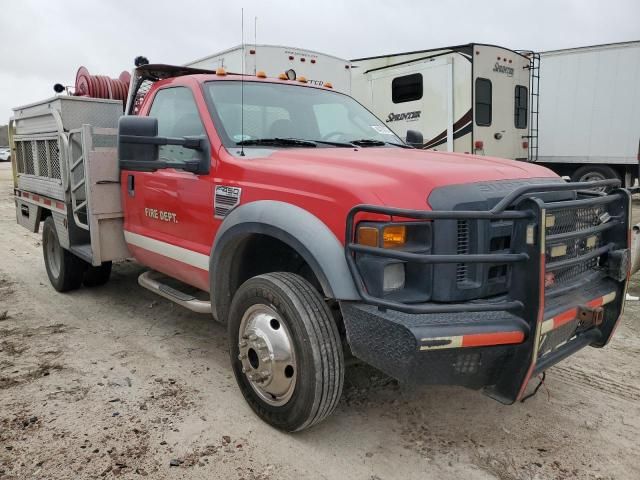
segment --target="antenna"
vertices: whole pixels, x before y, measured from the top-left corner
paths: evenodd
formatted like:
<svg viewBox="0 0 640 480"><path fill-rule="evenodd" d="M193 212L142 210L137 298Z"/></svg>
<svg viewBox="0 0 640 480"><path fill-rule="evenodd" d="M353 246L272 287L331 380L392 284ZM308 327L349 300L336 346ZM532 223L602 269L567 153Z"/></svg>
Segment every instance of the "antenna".
<svg viewBox="0 0 640 480"><path fill-rule="evenodd" d="M256 58L254 60L254 76L257 72L257 16L254 16L254 50L255 54L254 54Z"/></svg>
<svg viewBox="0 0 640 480"><path fill-rule="evenodd" d="M240 156L245 156L244 151L244 73L246 57L245 56L244 33L244 21L243 8L241 8L241 32L242 40L241 38L242 54L241 79L241 142L241 147Z"/></svg>

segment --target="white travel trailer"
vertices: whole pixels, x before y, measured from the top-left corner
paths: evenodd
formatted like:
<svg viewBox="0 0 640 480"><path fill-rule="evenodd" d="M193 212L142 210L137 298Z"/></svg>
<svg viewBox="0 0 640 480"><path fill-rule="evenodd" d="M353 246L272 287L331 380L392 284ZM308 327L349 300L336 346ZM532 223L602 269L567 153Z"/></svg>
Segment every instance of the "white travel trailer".
<svg viewBox="0 0 640 480"><path fill-rule="evenodd" d="M621 178L627 186L633 185L639 174L640 148L640 41L601 45L542 52L540 56L540 81L539 144L538 157L532 159L575 181L593 180L607 178Z"/></svg>
<svg viewBox="0 0 640 480"><path fill-rule="evenodd" d="M405 139L408 130L420 131L423 136L423 148L447 151L474 153L514 159L527 160L530 146L529 126L536 112L529 109L530 98L536 99L535 92L530 92L530 76L537 78L537 56L500 47L473 43L459 46L356 59L352 60L351 94L383 120L398 135Z"/></svg>
<svg viewBox="0 0 640 480"><path fill-rule="evenodd" d="M276 77L285 72L292 81L304 77L309 84L321 85L330 82L335 90L349 93L351 88L350 61L341 58L309 50L284 46L244 44L244 48L239 46L190 62L185 66L213 70L221 67L230 72L254 75L261 70L269 77Z"/></svg>

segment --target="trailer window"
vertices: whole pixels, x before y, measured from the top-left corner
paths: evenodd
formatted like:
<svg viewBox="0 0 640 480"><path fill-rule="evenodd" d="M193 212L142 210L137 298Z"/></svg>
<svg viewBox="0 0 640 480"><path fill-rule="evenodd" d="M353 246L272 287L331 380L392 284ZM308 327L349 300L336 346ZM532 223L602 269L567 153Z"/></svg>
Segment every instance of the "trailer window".
<svg viewBox="0 0 640 480"><path fill-rule="evenodd" d="M476 125L481 126L489 126L492 122L492 84L490 80L483 78L477 78L475 84L475 117Z"/></svg>
<svg viewBox="0 0 640 480"><path fill-rule="evenodd" d="M205 133L194 98L190 90L184 87L173 87L160 90L156 93L148 117L155 117L158 121L158 135L164 137L203 136ZM195 158L198 154L195 150L173 145L159 146L159 158L175 161L185 161Z"/></svg>
<svg viewBox="0 0 640 480"><path fill-rule="evenodd" d="M393 103L402 103L421 99L423 95L423 79L422 74L418 73L399 77L397 77L392 80L392 99Z"/></svg>
<svg viewBox="0 0 640 480"><path fill-rule="evenodd" d="M527 127L528 101L528 90L526 86L516 85L515 90L515 97L514 106L515 104L514 119L515 127L519 129L524 129Z"/></svg>

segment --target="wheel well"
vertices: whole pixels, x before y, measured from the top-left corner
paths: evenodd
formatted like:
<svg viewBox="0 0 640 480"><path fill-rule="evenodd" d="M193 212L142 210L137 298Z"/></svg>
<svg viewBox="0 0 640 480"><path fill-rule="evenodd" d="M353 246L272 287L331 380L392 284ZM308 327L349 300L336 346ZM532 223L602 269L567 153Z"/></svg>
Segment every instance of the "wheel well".
<svg viewBox="0 0 640 480"><path fill-rule="evenodd" d="M238 289L244 282L251 278L261 274L273 272L288 272L300 275L312 284L319 292L323 292L321 284L312 268L296 250L285 242L267 234L252 233L246 235L235 244L233 250L225 262L228 274L222 276L228 283L224 286L225 294L216 297L218 319L226 322L226 315L230 306L231 300ZM215 291L220 292L221 285L214 285Z"/></svg>

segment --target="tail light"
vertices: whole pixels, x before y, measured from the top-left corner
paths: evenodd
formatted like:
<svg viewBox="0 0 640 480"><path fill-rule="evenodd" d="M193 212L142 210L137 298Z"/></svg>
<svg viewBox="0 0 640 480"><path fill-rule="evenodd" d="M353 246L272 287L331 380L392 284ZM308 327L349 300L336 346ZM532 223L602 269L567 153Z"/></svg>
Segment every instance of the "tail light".
<svg viewBox="0 0 640 480"><path fill-rule="evenodd" d="M527 149L529 145L528 141L523 141L522 143L522 147L523 149Z"/></svg>
<svg viewBox="0 0 640 480"><path fill-rule="evenodd" d="M484 145L483 141L481 140L476 140L474 143L474 148L479 150L483 149Z"/></svg>

